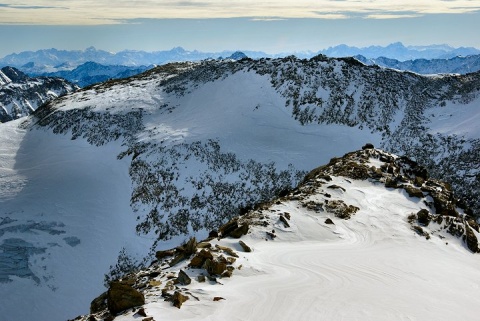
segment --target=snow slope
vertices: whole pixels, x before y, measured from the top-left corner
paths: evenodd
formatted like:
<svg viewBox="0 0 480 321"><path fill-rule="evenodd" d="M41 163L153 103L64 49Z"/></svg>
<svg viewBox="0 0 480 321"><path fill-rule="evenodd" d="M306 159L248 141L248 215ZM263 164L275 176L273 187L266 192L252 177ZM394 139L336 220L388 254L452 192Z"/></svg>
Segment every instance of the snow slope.
<svg viewBox="0 0 480 321"><path fill-rule="evenodd" d="M145 255L144 244L131 227L136 223L129 206L130 182L127 163L115 159L120 147L114 143L102 148L93 148L84 141L71 141L68 137L53 135L44 131L33 132L19 128L19 120L0 125L1 146L0 151L0 286L2 296L0 307L1 320L64 320L68 315L84 312L89 303L89 296L94 296L103 289L103 275L115 261L120 250L125 246L129 252Z"/></svg>
<svg viewBox="0 0 480 321"><path fill-rule="evenodd" d="M101 284L105 274L118 275L122 269L109 268L118 264L147 264L155 250L169 248L192 236L203 237L233 216L261 201L267 201L298 183L305 171L368 142L413 154L442 174L449 173L471 195L475 195L475 175L478 169L475 128L462 128L463 132L446 130L448 123L437 117L427 118L428 113L441 113L441 101L450 110L465 111L463 119L472 119L478 112L478 91L476 75L465 77L427 77L370 67L347 59L331 60L320 57L307 61L290 57L276 60L211 61L166 65L131 79L107 82L60 98L42 107L24 122L17 121L0 125L0 135L5 141L0 144L0 254L3 258L0 267L0 293L15 293L0 303L0 315L8 315L10 320L62 320L87 311L91 299L105 290ZM36 308L18 310L26 303ZM455 166L462 163L461 172Z"/></svg>
<svg viewBox="0 0 480 321"><path fill-rule="evenodd" d="M401 320L474 320L478 318L480 300L476 294L480 285L480 257L469 251L461 240L445 231L442 225L434 222L423 228L431 233L431 238L427 239L413 231L407 216L422 209L431 210L420 198L410 196L402 189L385 188L385 178L364 180L341 176L315 175L305 182L300 190L304 192L314 183L315 192L309 191L306 197L295 191L288 196L248 214L257 224L251 222L249 233L240 239L254 250L249 253L243 251L237 239L229 237L209 240L214 250L216 245L231 247L239 256L233 264L233 277L217 277L218 283L210 281L202 283L197 280L198 275L208 275L205 270L188 268L189 260L171 267L158 263L138 273L134 279L147 299L143 308L147 316L159 320ZM171 292L180 291L190 298L178 310L163 298L162 289L168 287L167 275L177 275L181 268L193 279L189 285L178 284ZM325 200L334 201L343 200L346 204L358 207L358 211L348 220L339 218L327 208ZM129 309L114 319L119 321L137 320L140 316L136 313L139 309ZM380 169L379 152L371 152L370 165ZM313 200L324 207L319 210L309 209L305 204ZM278 218L290 214L288 228ZM265 232L274 229L276 237L272 240ZM99 313L94 316L100 319L108 314ZM159 276L147 277L157 270ZM331 219L335 224L327 224L325 219ZM221 301L214 301L213 297L221 297ZM146 283L153 286L140 287ZM249 220L241 217L242 223ZM223 255L230 256L224 250Z"/></svg>

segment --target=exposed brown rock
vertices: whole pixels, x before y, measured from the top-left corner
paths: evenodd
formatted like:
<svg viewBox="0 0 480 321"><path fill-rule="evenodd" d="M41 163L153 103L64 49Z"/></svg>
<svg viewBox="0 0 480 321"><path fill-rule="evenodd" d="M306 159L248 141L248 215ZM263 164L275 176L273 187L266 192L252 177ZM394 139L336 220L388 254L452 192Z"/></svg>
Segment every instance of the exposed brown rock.
<svg viewBox="0 0 480 321"><path fill-rule="evenodd" d="M211 243L207 242L201 242L197 244L197 249L208 248L209 248L213 245Z"/></svg>
<svg viewBox="0 0 480 321"><path fill-rule="evenodd" d="M215 301L226 300L222 297L215 297L214 296L213 301Z"/></svg>
<svg viewBox="0 0 480 321"><path fill-rule="evenodd" d="M193 258L192 259L189 265L194 268L201 268L203 265L206 259L213 259L213 255L208 250L202 249L201 251L197 253L195 257Z"/></svg>
<svg viewBox="0 0 480 321"><path fill-rule="evenodd" d="M169 262L169 266L174 266L180 262L184 260L188 257L185 253L179 253Z"/></svg>
<svg viewBox="0 0 480 321"><path fill-rule="evenodd" d="M145 308L140 308L135 314L140 316L147 317L147 315L144 309Z"/></svg>
<svg viewBox="0 0 480 321"><path fill-rule="evenodd" d="M101 294L91 302L90 309L90 313L92 314L97 313L107 308L107 292L105 292Z"/></svg>
<svg viewBox="0 0 480 321"><path fill-rule="evenodd" d="M217 260L213 260L207 259L204 264L203 268L211 275L221 275L226 269L226 263L215 261Z"/></svg>
<svg viewBox="0 0 480 321"><path fill-rule="evenodd" d="M215 247L220 250L221 250L226 253L232 256L237 258L239 257L237 253L236 255L236 252L230 248L225 246L221 246L217 244Z"/></svg>
<svg viewBox="0 0 480 321"><path fill-rule="evenodd" d="M250 252L252 251L250 247L245 243L241 240L240 239L239 243L244 251L246 252Z"/></svg>
<svg viewBox="0 0 480 321"><path fill-rule="evenodd" d="M425 209L421 209L417 214L417 219L419 223L425 225L423 226L428 226L431 220L431 218L430 213Z"/></svg>
<svg viewBox="0 0 480 321"><path fill-rule="evenodd" d="M178 291L175 291L172 297L172 301L174 306L180 309L183 303L188 300L188 296L186 296L182 294Z"/></svg>
<svg viewBox="0 0 480 321"><path fill-rule="evenodd" d="M346 191L345 188L342 187L338 185L336 185L334 184L329 186L326 188L331 189L339 189L345 192Z"/></svg>
<svg viewBox="0 0 480 321"><path fill-rule="evenodd" d="M229 279L232 275L233 274L232 271L226 270L228 271L223 272L221 276L224 277L228 277Z"/></svg>
<svg viewBox="0 0 480 321"><path fill-rule="evenodd" d="M239 238L242 236L247 234L249 229L249 228L248 224L244 223L239 227L234 230L228 234L230 236L234 238Z"/></svg>
<svg viewBox="0 0 480 321"><path fill-rule="evenodd" d="M406 186L404 186L404 188L407 193L410 197L415 197L422 198L424 196L422 191L421 190L408 185Z"/></svg>
<svg viewBox="0 0 480 321"><path fill-rule="evenodd" d="M191 282L191 278L182 270L181 269L176 280L176 283L178 283L182 285L189 285Z"/></svg>
<svg viewBox="0 0 480 321"><path fill-rule="evenodd" d="M163 251L157 251L155 255L158 260L160 260L166 257L169 257L174 255L175 254L175 250L167 250Z"/></svg>
<svg viewBox="0 0 480 321"><path fill-rule="evenodd" d="M127 309L145 304L145 299L142 293L138 291L131 286L120 282L112 282L109 289L107 293L107 303L109 311L113 314L116 314Z"/></svg>
<svg viewBox="0 0 480 321"><path fill-rule="evenodd" d="M228 236L230 233L238 228L238 223L236 219L233 219L220 227L219 230L219 231L223 238L224 237Z"/></svg>
<svg viewBox="0 0 480 321"><path fill-rule="evenodd" d="M362 150L370 149L374 149L374 145L370 143L366 143L363 147L362 145Z"/></svg>
<svg viewBox="0 0 480 321"><path fill-rule="evenodd" d="M466 225L465 228L466 242L467 246L472 252L476 253L480 252L480 250L478 244L478 240L472 229Z"/></svg>
<svg viewBox="0 0 480 321"><path fill-rule="evenodd" d="M284 225L287 229L288 227L289 229L290 225L287 220L283 215L280 215L280 220Z"/></svg>
<svg viewBox="0 0 480 321"><path fill-rule="evenodd" d="M328 217L325 221L325 224L333 224L334 226L334 222L329 218Z"/></svg>

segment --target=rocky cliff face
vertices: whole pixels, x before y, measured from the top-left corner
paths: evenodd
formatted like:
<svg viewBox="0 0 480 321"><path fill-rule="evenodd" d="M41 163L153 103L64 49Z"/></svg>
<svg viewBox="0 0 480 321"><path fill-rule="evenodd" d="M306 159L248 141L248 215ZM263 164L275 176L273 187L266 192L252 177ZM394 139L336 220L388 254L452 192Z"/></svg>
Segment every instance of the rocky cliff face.
<svg viewBox="0 0 480 321"><path fill-rule="evenodd" d="M30 78L19 70L12 67L3 67L0 72L0 122L4 122L29 115L39 106L47 102L78 89L78 87L65 80L59 78L47 77Z"/></svg>

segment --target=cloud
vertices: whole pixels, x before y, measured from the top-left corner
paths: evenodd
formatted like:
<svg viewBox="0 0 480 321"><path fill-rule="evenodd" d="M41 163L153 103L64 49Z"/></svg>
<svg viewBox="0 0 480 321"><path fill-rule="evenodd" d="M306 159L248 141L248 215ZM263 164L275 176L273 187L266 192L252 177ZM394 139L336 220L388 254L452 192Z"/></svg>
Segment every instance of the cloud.
<svg viewBox="0 0 480 321"><path fill-rule="evenodd" d="M83 25L116 24L135 19L163 19L182 18L197 19L220 18L233 18L240 17L258 20L300 18L335 19L361 18L366 19L383 19L415 17L432 14L461 14L479 11L478 1L462 0L404 0L400 1L384 0L315 0L191 0L115 0L114 6L110 0L4 0L0 5L0 24L35 24L58 25Z"/></svg>
<svg viewBox="0 0 480 321"><path fill-rule="evenodd" d="M0 8L6 8L21 9L25 10L38 9L49 9L58 8L60 7L47 6L29 5L17 5L2 3L0 3ZM59 8L68 9L65 7L61 7Z"/></svg>

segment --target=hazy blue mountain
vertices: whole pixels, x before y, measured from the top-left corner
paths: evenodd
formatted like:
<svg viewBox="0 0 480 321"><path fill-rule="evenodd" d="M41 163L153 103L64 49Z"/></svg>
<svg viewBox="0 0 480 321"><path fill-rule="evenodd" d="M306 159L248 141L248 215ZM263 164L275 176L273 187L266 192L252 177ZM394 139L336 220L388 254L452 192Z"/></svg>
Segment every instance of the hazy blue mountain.
<svg viewBox="0 0 480 321"><path fill-rule="evenodd" d="M164 64L169 62L182 61L196 61L210 58L227 57L235 53L235 50L218 52L201 52L196 50L190 51L186 50L181 47L175 47L170 50L149 52L136 50L126 50L115 53L111 53L103 50L99 50L92 47L82 50L68 50L46 49L35 51L27 51L19 53L14 53L6 56L0 60L0 66L12 66L22 68L25 72L35 74L49 72L55 72L63 70L71 70L80 65L87 62L93 62L105 65L144 66L155 64ZM252 58L264 57L269 55L262 52L250 51L243 51L243 53Z"/></svg>
<svg viewBox="0 0 480 321"><path fill-rule="evenodd" d="M237 52L236 50L229 50L218 52L203 52L196 50L187 50L181 47L176 47L168 50L148 52L139 50L125 50L115 53L97 49L92 46L84 50L69 50L45 49L34 51L27 51L8 55L0 59L0 66L12 66L20 69L26 73L32 75L51 73L62 71L71 70L87 62L93 62L104 65L131 66L144 66L165 64L170 62L193 61L222 57L229 57ZM371 46L363 48L353 47L343 44L315 52L310 51L292 52L269 54L259 51L240 51L245 55L254 59L266 57L273 58L285 57L293 54L299 58L310 58L318 54L324 54L330 57L343 57L361 55L369 59L380 57L385 57L402 61L416 59L447 59L459 56L476 55L480 54L480 49L465 47L456 48L446 45L410 46L405 46L399 42L385 46Z"/></svg>
<svg viewBox="0 0 480 321"><path fill-rule="evenodd" d="M71 70L63 70L51 73L44 73L43 76L60 77L65 79L81 87L84 87L96 83L102 82L111 79L121 79L136 75L150 68L146 66L138 66L104 65L93 62L87 62Z"/></svg>
<svg viewBox="0 0 480 321"><path fill-rule="evenodd" d="M456 73L460 74L464 74L479 71L480 69L480 55L473 55L464 57L460 56L447 59L419 59L404 61L382 57L371 59L370 59L360 55L354 57L367 65L374 65L401 70L406 70L422 74Z"/></svg>
<svg viewBox="0 0 480 321"><path fill-rule="evenodd" d="M385 57L402 61L416 59L446 59L458 56L475 55L480 54L480 50L470 47L466 47L454 48L447 45L412 46L405 46L400 42L396 42L385 47L379 46L372 46L360 48L343 45L334 46L319 52L331 57L343 57L361 55L367 58Z"/></svg>

